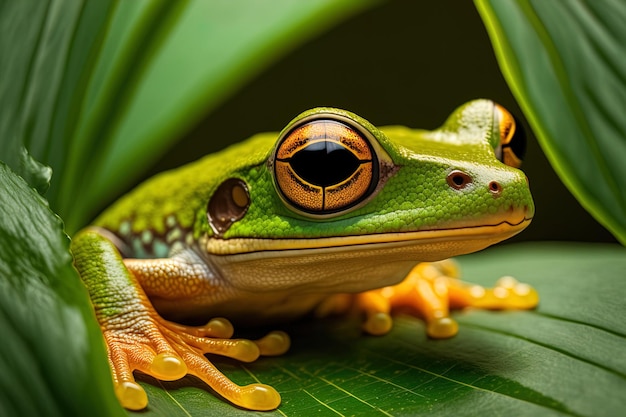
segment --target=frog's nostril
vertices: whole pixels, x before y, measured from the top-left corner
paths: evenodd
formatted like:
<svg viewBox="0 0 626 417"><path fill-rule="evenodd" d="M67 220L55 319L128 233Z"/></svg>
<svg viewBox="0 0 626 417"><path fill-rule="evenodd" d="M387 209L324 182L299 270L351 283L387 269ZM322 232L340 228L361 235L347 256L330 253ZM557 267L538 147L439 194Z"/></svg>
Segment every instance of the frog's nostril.
<svg viewBox="0 0 626 417"><path fill-rule="evenodd" d="M502 192L502 187L500 183L496 181L491 181L488 186L489 187L489 191L495 196L499 196Z"/></svg>

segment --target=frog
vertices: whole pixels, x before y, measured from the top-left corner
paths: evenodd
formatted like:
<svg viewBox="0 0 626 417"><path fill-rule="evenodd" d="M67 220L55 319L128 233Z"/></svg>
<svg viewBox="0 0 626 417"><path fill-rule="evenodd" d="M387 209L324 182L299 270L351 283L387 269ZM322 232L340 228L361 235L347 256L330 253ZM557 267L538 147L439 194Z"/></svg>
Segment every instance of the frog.
<svg viewBox="0 0 626 417"><path fill-rule="evenodd" d="M135 370L167 382L194 374L225 400L241 408L260 411L277 409L282 401L279 392L262 382L239 386L223 374L205 354L219 355L251 363L262 356L282 355L291 347L288 334L277 329L256 340L233 337L235 325L252 326L358 312L365 333L380 337L391 331L394 311L407 311L425 321L426 334L433 338L448 338L458 333L458 325L450 310L468 307L491 309L533 309L539 301L535 288L505 276L489 289L462 281L452 257L475 252L518 234L532 221L535 209L526 175L520 169L524 147L523 129L506 108L488 99L477 99L457 107L438 129L428 130L397 126L377 127L353 112L321 106L301 113L277 133L261 133L189 164L149 179L101 213L91 225L77 233L70 242L75 265L87 290L104 338L115 394L124 408L137 411L148 406L148 397L134 375Z"/></svg>

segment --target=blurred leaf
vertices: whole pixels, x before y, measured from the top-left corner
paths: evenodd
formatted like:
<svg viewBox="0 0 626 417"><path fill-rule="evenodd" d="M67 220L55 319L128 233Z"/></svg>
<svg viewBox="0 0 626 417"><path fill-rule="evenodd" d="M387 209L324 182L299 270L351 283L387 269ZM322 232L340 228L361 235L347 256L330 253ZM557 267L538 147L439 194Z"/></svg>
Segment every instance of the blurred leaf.
<svg viewBox="0 0 626 417"><path fill-rule="evenodd" d="M563 182L587 210L622 242L626 245L626 188L623 183L626 176L626 143L626 60L624 56L626 41L626 4L623 0L563 1L523 0L476 0L476 4L488 30L503 73L511 89L521 106L550 161Z"/></svg>
<svg viewBox="0 0 626 417"><path fill-rule="evenodd" d="M3 77L0 88L0 158L41 192L46 190L52 172L32 159L23 149L24 144L39 160L46 149L51 147L60 152L66 152L64 137L67 122L75 113L68 110L69 103L80 99L80 85L85 81L77 71L88 65L89 52L107 16L108 1L92 2L86 5L80 2L23 0L0 2L0 60L3 64ZM58 140L53 143L50 139L50 131L57 132Z"/></svg>
<svg viewBox="0 0 626 417"><path fill-rule="evenodd" d="M341 0L274 0L271 4L250 0L233 2L229 0L175 2L161 0L146 2L120 2L115 9L102 47L96 50L97 62L90 76L84 101L76 109L76 125L69 135L69 156L52 148L43 160L49 160L60 180L52 184L50 197L52 205L64 218L69 231L73 232L87 221L101 205L126 187L188 129L219 102L242 86L244 82L296 44L336 23L350 14L371 5L375 1Z"/></svg>
<svg viewBox="0 0 626 417"><path fill-rule="evenodd" d="M626 406L626 358L624 351L626 339L625 305L626 284L622 276L626 266L626 250L616 245L564 244L526 244L504 246L459 258L465 279L489 286L504 272L537 287L542 298L539 309L527 312L498 312L468 311L454 314L460 323L460 334L449 340L428 340L422 321L407 317L398 318L391 333L383 337L369 337L361 334L357 321L342 319L297 323L287 328L292 336L293 346L287 356L263 359L245 365L225 359L214 359L217 366L240 385L260 381L276 387L284 399L278 411L257 414L268 416L405 415L454 416L469 414L531 416L620 416ZM144 377L143 385L149 393L150 405L142 416L231 416L256 414L238 409L218 398L207 388L190 376L175 382L160 382Z"/></svg>
<svg viewBox="0 0 626 417"><path fill-rule="evenodd" d="M68 238L63 232L62 222L49 210L47 202L4 164L0 162L0 248L0 332L2 339L0 356L0 416L70 416L75 415L108 416L120 415L122 411L113 392L111 379L102 338L84 287L72 266Z"/></svg>

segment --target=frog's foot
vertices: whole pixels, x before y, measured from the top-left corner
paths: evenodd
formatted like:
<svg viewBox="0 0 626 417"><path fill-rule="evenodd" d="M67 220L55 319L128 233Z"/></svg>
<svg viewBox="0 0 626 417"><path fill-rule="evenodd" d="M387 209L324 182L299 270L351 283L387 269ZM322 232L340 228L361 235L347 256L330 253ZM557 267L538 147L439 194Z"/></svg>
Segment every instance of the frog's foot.
<svg viewBox="0 0 626 417"><path fill-rule="evenodd" d="M255 410L269 410L277 408L281 401L280 396L272 387L262 384L252 384L245 386L238 386L221 373L204 355L208 353L222 355L246 362L252 362L262 355L280 355L289 348L289 338L284 332L271 332L260 340L230 339L234 330L227 319L213 319L207 325L199 327L184 326L164 320L155 313L141 317L133 322L106 322L103 332L108 349L108 358L112 369L116 395L125 408L136 410L146 408L148 401L146 394L142 387L134 381L133 371L138 370L161 380L176 380L188 374L197 376L219 394L231 402L244 408Z"/></svg>
<svg viewBox="0 0 626 417"><path fill-rule="evenodd" d="M364 328L369 334L379 335L387 333L393 324L389 313L393 310L407 311L421 315L425 319L428 335L433 338L446 338L454 336L458 331L458 324L449 314L451 308L473 307L487 309L530 309L535 307L539 300L537 292L529 285L520 283L511 277L502 277L493 288L486 288L458 280L458 269L452 260L442 262L418 264L400 284L359 294L356 299L360 309L366 312Z"/></svg>

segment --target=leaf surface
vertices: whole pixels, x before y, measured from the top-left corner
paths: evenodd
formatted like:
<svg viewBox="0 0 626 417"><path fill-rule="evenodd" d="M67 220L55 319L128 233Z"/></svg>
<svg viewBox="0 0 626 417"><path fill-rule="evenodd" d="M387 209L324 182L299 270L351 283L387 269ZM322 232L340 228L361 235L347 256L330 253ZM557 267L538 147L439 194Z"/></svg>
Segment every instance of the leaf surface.
<svg viewBox="0 0 626 417"><path fill-rule="evenodd" d="M0 332L2 339L0 352L0 416L27 416L34 415L57 416L83 415L100 416L114 416L124 414L113 393L112 384L102 338L84 288L72 264L69 248L69 240L63 232L62 221L49 210L47 202L4 164L0 163L0 270Z"/></svg>

